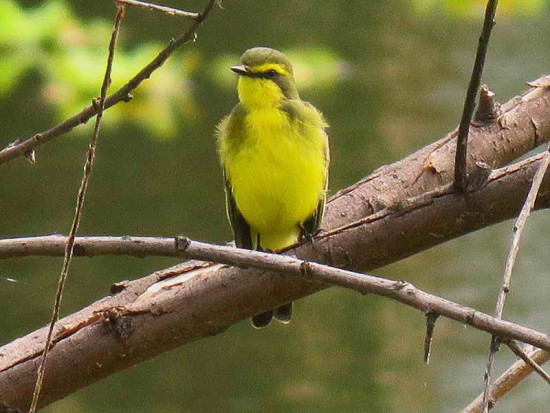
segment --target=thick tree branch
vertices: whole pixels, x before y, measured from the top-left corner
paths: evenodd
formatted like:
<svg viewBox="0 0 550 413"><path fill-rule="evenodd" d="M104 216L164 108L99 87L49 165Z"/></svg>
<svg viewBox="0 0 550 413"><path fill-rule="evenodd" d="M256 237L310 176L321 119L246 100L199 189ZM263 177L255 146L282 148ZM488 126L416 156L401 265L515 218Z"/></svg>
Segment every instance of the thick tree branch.
<svg viewBox="0 0 550 413"><path fill-rule="evenodd" d="M199 264L195 262L168 270L129 284L116 287L114 291L133 289L130 296L107 298L61 321L55 335L56 346L51 351L50 362L56 374L46 375L44 397L44 403L50 402L86 384L181 344L222 331L232 324L253 314L322 289L327 284L299 279L292 275L217 265ZM302 259L335 262L357 270L367 270L411 254L454 237L511 217L518 212L530 182L543 156L537 156L510 167L494 171L482 189L465 197L451 193L451 186L430 196L420 197L410 203L411 208L388 208L369 220L335 231L330 235L324 235L291 251ZM0 391L9 407L26 407L25 381L35 375L35 362L42 349L43 333L42 329L0 349ZM431 300L425 301L425 295L404 283L399 286L391 282L379 293L416 303L421 308L481 326L493 321L491 317L446 302L442 307ZM536 207L548 207L550 203L550 176L545 177ZM546 348L548 337L540 333L535 345ZM532 341L524 331L512 337L522 341ZM70 361L75 357L79 358L79 366ZM200 258L215 258L202 252ZM293 271L304 271L298 264ZM501 320L500 328L510 324ZM502 328L498 334L508 337ZM81 375L82 369L91 374ZM490 211L488 205L495 205Z"/></svg>
<svg viewBox="0 0 550 413"><path fill-rule="evenodd" d="M106 98L104 104L105 110L123 101L128 101L132 98L130 93L134 90L168 59L173 53L177 49L195 38L197 30L209 14L211 10L218 0L209 0L205 7L187 30L169 43L153 60L116 92ZM19 156L24 156L40 145L69 132L74 128L85 123L99 112L99 106L92 104L74 116L55 126L28 139L11 145L0 151L0 164L7 162Z"/></svg>
<svg viewBox="0 0 550 413"><path fill-rule="evenodd" d="M232 324L253 314L320 290L326 285L271 272L192 262L157 272L146 278L114 286L114 296L105 298L62 320L56 332L57 342L50 355L49 362L56 374L46 373L43 404L49 403L101 378L184 343L222 331ZM383 167L361 182L337 194L329 204L323 227L328 234L318 236L313 244L305 244L291 251L302 260L323 262L352 270L369 271L447 240L514 216L518 213L540 158L534 158L506 169L494 171L476 192L459 195L451 193L455 134L442 139L395 164ZM550 104L549 77L538 79L527 93L503 106L503 113L496 121L474 129L470 140L470 156L476 161L483 161L493 167L504 165L550 138ZM29 382L35 378L37 360L43 347L45 330L41 329L5 346L0 351L0 405L23 408L29 403ZM543 182L537 208L548 207L550 199L547 179Z"/></svg>
<svg viewBox="0 0 550 413"><path fill-rule="evenodd" d="M370 175L356 184L340 191L329 201L330 206L323 222L323 228L334 228L365 217L388 206L394 205L406 199L417 196L441 186L453 182L457 129L443 138L423 148L400 161L379 168ZM508 164L522 155L550 140L550 74L528 83L531 88L522 95L512 99L501 106L501 114L497 118L471 128L469 137L468 164L470 174L476 170L476 163L482 162L492 168L498 168Z"/></svg>

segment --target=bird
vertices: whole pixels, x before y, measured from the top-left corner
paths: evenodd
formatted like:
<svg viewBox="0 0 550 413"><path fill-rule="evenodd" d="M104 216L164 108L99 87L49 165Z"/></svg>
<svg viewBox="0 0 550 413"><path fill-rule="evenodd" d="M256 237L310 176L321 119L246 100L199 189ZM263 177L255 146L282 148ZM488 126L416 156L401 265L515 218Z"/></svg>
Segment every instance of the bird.
<svg viewBox="0 0 550 413"><path fill-rule="evenodd" d="M240 65L232 66L231 70L238 75L237 87L239 102L217 127L217 147L224 178L227 214L234 234L236 246L245 249L275 252L312 237L319 229L324 213L328 181L329 147L326 130L328 126L321 112L308 102L301 100L295 82L292 64L282 52L268 47L256 47L246 50L240 59ZM254 327L261 328L267 326L273 318L285 324L291 321L292 302L253 316L251 320Z"/></svg>

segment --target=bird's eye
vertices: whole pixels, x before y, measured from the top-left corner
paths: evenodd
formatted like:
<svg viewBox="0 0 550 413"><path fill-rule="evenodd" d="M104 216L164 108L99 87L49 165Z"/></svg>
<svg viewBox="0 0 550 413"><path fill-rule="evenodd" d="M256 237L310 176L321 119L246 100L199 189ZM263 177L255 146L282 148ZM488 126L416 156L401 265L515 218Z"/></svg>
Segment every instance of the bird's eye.
<svg viewBox="0 0 550 413"><path fill-rule="evenodd" d="M272 69L271 69L266 72L267 77L272 79L272 78L276 77L278 73L277 72L276 70Z"/></svg>

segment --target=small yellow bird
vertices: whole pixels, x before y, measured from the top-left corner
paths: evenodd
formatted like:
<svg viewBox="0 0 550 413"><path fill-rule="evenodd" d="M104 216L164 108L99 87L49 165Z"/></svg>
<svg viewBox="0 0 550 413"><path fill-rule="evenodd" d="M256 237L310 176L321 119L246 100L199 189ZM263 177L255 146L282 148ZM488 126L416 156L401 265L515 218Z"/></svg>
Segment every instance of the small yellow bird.
<svg viewBox="0 0 550 413"><path fill-rule="evenodd" d="M248 50L241 56L241 64L230 69L238 74L238 94L240 102L235 106L230 115L223 119L217 128L218 150L224 175L228 217L234 233L236 245L241 248L276 251L298 242L304 238L308 239L318 231L324 211L328 178L329 153L327 136L325 132L326 124L320 112L310 104L301 100L295 85L292 65L283 53L267 47L256 47ZM289 323L292 313L292 302L252 317L253 326L259 328L267 326L273 317L284 323Z"/></svg>

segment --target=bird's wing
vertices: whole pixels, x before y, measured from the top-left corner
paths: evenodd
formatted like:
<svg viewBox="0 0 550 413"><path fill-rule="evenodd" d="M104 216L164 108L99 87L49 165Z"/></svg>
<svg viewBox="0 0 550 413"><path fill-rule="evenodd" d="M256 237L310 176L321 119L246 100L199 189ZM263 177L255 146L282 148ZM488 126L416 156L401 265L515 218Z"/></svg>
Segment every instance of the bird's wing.
<svg viewBox="0 0 550 413"><path fill-rule="evenodd" d="M325 153L326 167L327 169L323 193L322 193L317 207L314 213L304 221L301 227L302 233L302 237L309 238L315 234L319 231L325 210L326 200L326 196L328 188L328 172L329 160L328 137L327 139L327 144L325 147Z"/></svg>
<svg viewBox="0 0 550 413"><path fill-rule="evenodd" d="M224 177L226 201L227 214L234 234L236 246L240 248L253 249L250 227L240 212L233 197L231 185L224 172Z"/></svg>
<svg viewBox="0 0 550 413"><path fill-rule="evenodd" d="M325 209L326 195L326 189L324 194L321 198L315 212L306 219L301 226L302 233L302 237L309 238L316 233L317 233L320 228Z"/></svg>
<svg viewBox="0 0 550 413"><path fill-rule="evenodd" d="M232 145L238 145L242 137L239 132L243 129L243 121L245 113L244 107L240 104L237 104L230 115L223 119L219 125L217 131L218 149L222 163L226 200L226 204L227 214L234 234L236 246L242 248L253 249L253 245L250 227L242 215L237 206L233 194L232 188L224 166L227 153Z"/></svg>
<svg viewBox="0 0 550 413"><path fill-rule="evenodd" d="M327 124L322 115L314 106L307 102L299 100L288 100L282 108L289 116L292 121L300 124L309 126L312 124L319 128L325 143L324 148L324 154L326 171L325 178L324 190L320 197L318 205L316 209L301 225L302 237L309 238L319 231L324 214L326 201L326 195L328 187L328 170L330 159L328 140L328 136L326 133Z"/></svg>

